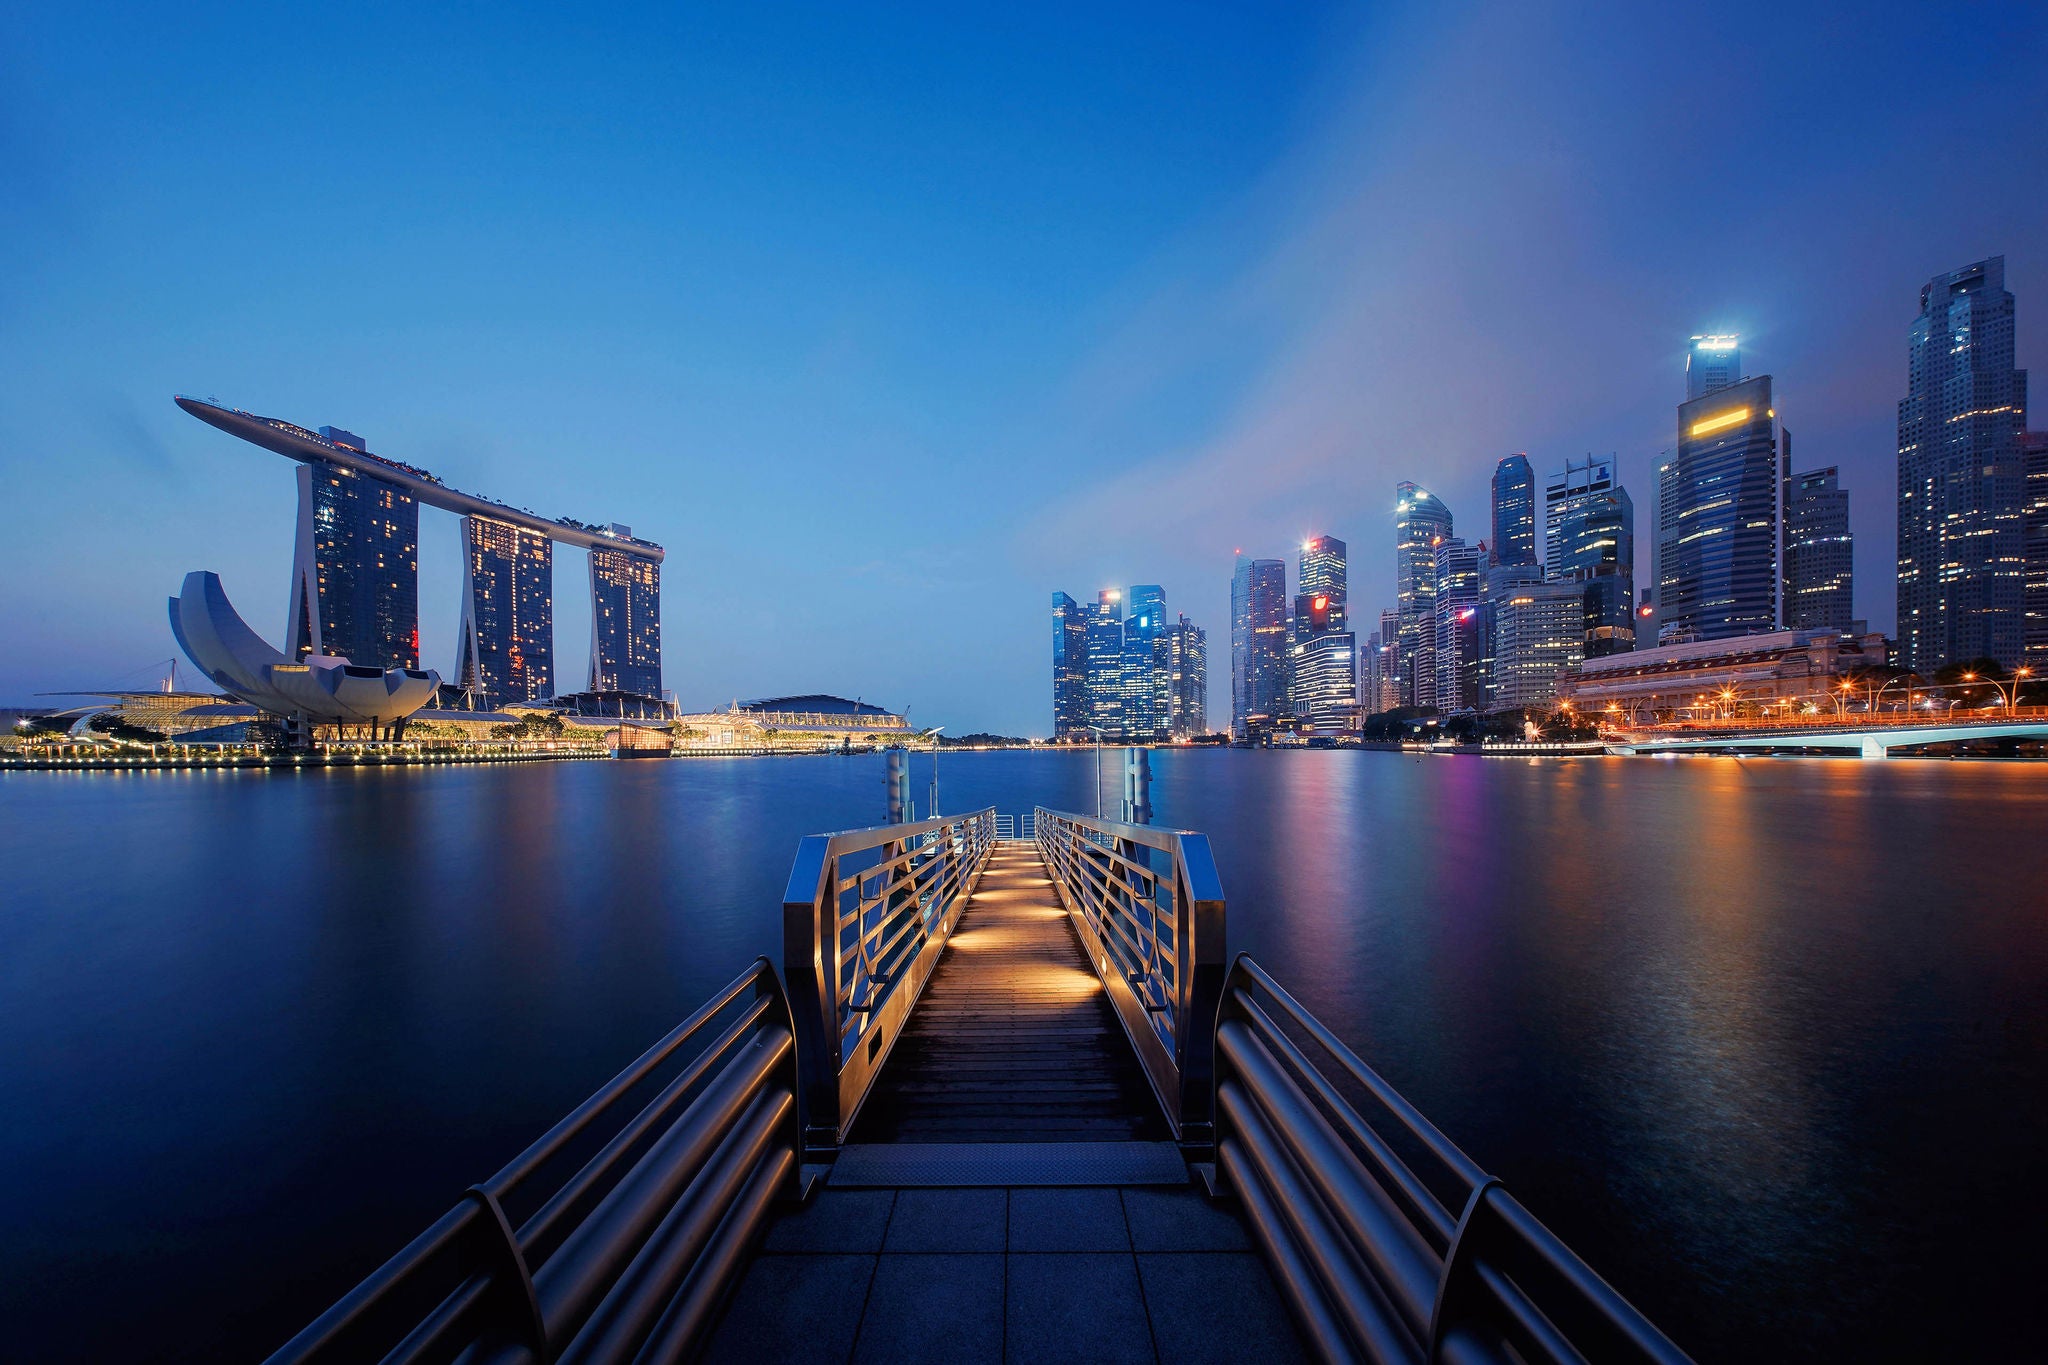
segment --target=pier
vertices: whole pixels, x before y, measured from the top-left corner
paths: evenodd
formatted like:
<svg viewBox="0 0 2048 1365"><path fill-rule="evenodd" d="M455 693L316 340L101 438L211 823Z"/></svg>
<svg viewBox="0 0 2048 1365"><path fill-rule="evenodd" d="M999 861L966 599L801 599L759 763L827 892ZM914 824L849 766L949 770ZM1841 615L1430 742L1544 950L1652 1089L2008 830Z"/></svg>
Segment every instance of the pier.
<svg viewBox="0 0 2048 1365"><path fill-rule="evenodd" d="M1223 886L1203 835L1045 810L999 819L993 810L804 838L784 892L782 969L761 958L502 1171L464 1193L447 1213L273 1356L274 1361L1090 1360L1685 1361L1684 1354L1252 960L1227 957Z"/></svg>

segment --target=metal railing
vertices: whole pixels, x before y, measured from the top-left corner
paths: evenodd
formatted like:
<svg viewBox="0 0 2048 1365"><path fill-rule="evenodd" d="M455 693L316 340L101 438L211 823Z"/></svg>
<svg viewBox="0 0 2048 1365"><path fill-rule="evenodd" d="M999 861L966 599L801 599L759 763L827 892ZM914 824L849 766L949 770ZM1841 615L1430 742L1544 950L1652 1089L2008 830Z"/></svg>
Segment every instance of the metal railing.
<svg viewBox="0 0 2048 1365"><path fill-rule="evenodd" d="M1039 808L1035 813L1035 839L1061 899L1180 1143L1202 1149L1210 1142L1213 1023L1226 963L1224 897L1206 835L1103 820Z"/></svg>
<svg viewBox="0 0 2048 1365"><path fill-rule="evenodd" d="M1241 1203L1276 1277L1314 1347L1326 1359L1383 1362L1684 1362L1688 1357L1248 957L1239 956L1226 982L1216 1024L1216 1127L1219 1174ZM1340 1093L1339 1084L1364 1097L1375 1118L1367 1119ZM1308 1055L1311 1049L1335 1067L1338 1084Z"/></svg>
<svg viewBox="0 0 2048 1365"><path fill-rule="evenodd" d="M844 1138L943 949L995 844L996 818L992 808L970 814L804 838L799 849L784 896L784 970L801 1045L806 1144L815 1149L835 1148Z"/></svg>
<svg viewBox="0 0 2048 1365"><path fill-rule="evenodd" d="M710 1325L777 1197L796 1194L800 1159L796 1053L789 1004L767 959L761 959L491 1179L470 1189L461 1202L271 1357L272 1362L441 1361L675 1359L688 1354ZM630 1095L649 1096L637 1111L620 1103ZM710 1038L683 1062L688 1043Z"/></svg>
<svg viewBox="0 0 2048 1365"><path fill-rule="evenodd" d="M1035 838L1036 821L1034 813L1025 813L1020 815L1000 814L995 815L995 837L998 842L1032 842Z"/></svg>

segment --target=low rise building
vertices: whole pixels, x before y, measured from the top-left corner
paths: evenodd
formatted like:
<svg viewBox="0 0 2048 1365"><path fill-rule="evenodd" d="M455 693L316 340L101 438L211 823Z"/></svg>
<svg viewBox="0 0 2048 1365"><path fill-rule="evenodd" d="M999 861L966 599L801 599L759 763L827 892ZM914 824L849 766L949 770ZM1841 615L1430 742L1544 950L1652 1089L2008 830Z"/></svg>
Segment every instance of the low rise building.
<svg viewBox="0 0 2048 1365"><path fill-rule="evenodd" d="M920 736L902 716L861 701L826 695L812 694L731 703L727 709L680 715L674 722L675 752L820 752L904 744Z"/></svg>
<svg viewBox="0 0 2048 1365"><path fill-rule="evenodd" d="M1666 718L1707 708L1720 710L1795 702L1829 707L1841 681L1853 673L1886 665L1887 643L1881 634L1851 635L1823 629L1778 631L1664 646L1586 660L1558 676L1558 696L1585 715L1614 708L1636 720Z"/></svg>

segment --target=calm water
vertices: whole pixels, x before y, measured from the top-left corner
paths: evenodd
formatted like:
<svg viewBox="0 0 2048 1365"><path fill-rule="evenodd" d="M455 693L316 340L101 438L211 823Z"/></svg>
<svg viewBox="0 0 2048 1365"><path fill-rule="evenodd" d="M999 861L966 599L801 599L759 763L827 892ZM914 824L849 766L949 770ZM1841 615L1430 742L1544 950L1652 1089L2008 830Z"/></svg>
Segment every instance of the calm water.
<svg viewBox="0 0 2048 1365"><path fill-rule="evenodd" d="M1419 759L1389 754L1220 752L1155 756L1157 821L1211 833L1228 897L1231 947L1252 952L1691 1351L1706 1360L1956 1355L2032 1344L2026 1305L2048 1266L2039 1235L2048 1201L2038 1175L2048 1077L2048 766L1925 762ZM868 757L287 774L15 774L0 778L0 1315L15 1359L260 1358L757 955L779 953L779 893L799 834L873 823L882 805L881 759ZM1093 808L1091 756L992 753L943 758L945 808Z"/></svg>

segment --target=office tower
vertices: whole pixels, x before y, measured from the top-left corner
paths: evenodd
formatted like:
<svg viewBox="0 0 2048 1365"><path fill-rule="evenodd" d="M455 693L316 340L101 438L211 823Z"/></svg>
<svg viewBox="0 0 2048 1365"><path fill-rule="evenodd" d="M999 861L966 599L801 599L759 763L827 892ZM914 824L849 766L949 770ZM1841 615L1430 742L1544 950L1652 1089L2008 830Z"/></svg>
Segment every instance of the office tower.
<svg viewBox="0 0 2048 1365"><path fill-rule="evenodd" d="M1540 563L1492 565L1481 570L1479 586L1478 625L1481 656L1479 664L1479 705L1482 710L1494 710L1502 705L1498 698L1500 687L1498 648L1498 607L1504 596L1524 585L1545 582L1545 573Z"/></svg>
<svg viewBox="0 0 2048 1365"><path fill-rule="evenodd" d="M1392 710L1401 705L1401 673L1398 642L1399 616L1396 610L1384 609L1380 612L1379 651L1379 690L1375 700L1375 709L1382 712Z"/></svg>
<svg viewBox="0 0 2048 1365"><path fill-rule="evenodd" d="M1181 615L1160 634L1159 641L1164 654L1162 670L1168 682L1165 727L1174 738L1191 738L1208 733L1206 685L1206 632Z"/></svg>
<svg viewBox="0 0 2048 1365"><path fill-rule="evenodd" d="M1536 526L1536 490L1532 466L1525 453L1514 453L1500 460L1492 479L1492 529L1490 563L1494 565L1519 565L1537 563Z"/></svg>
<svg viewBox="0 0 2048 1365"><path fill-rule="evenodd" d="M1308 729L1321 734L1332 734L1352 728L1358 704L1356 646L1355 634L1348 631L1326 630L1302 636L1294 648L1292 674L1295 681L1294 719Z"/></svg>
<svg viewBox="0 0 2048 1365"><path fill-rule="evenodd" d="M1849 634L1853 617L1853 540L1850 528L1848 492L1838 486L1838 470L1833 467L1792 475L1790 471L1790 435L1782 434L1781 476L1784 483L1784 627L1792 629L1831 629Z"/></svg>
<svg viewBox="0 0 2048 1365"><path fill-rule="evenodd" d="M1741 382L1739 336L1731 334L1721 335L1697 335L1691 338L1686 363L1686 400L1690 401L1703 397L1714 391Z"/></svg>
<svg viewBox="0 0 2048 1365"><path fill-rule="evenodd" d="M2014 367L2014 296L2003 287L2003 257L1994 257L1932 279L1921 291L1920 314L1910 328L1908 395L1898 405L1898 663L1925 676L1947 663L1989 657L2008 669L2019 662L2025 638L2024 574L2025 475L2018 436L2026 429L2026 374Z"/></svg>
<svg viewBox="0 0 2048 1365"><path fill-rule="evenodd" d="M1397 483L1396 556L1396 583L1398 626L1396 637L1400 705L1433 705L1434 681L1434 611L1436 592L1435 546L1452 535L1452 516L1441 500L1409 481Z"/></svg>
<svg viewBox="0 0 2048 1365"><path fill-rule="evenodd" d="M1240 555L1235 564L1232 588L1232 734L1235 739L1255 742L1268 737L1285 701L1288 620L1284 561L1273 559L1247 559Z"/></svg>
<svg viewBox="0 0 2048 1365"><path fill-rule="evenodd" d="M1489 582L1492 669L1489 709L1548 709L1555 699L1557 677L1563 670L1577 666L1584 658L1583 610L1584 597L1579 584L1569 581L1518 581L1504 575Z"/></svg>
<svg viewBox="0 0 2048 1365"><path fill-rule="evenodd" d="M1779 618L1779 495L1776 425L1770 375L1719 387L1680 406L1677 450L1660 467L1657 581L1660 644L1712 640L1777 629Z"/></svg>
<svg viewBox="0 0 2048 1365"><path fill-rule="evenodd" d="M593 546L589 551L592 598L592 651L588 690L622 692L652 699L661 697L662 671L660 612L660 561L629 550ZM612 530L622 537L630 537L630 530L615 524Z"/></svg>
<svg viewBox="0 0 2048 1365"><path fill-rule="evenodd" d="M507 702L530 702L553 696L552 542L545 534L476 513L462 517L465 550L463 600L455 677L458 686L469 691L478 709L493 709Z"/></svg>
<svg viewBox="0 0 2048 1365"><path fill-rule="evenodd" d="M1124 730L1123 604L1121 591L1113 589L1100 590L1088 624L1086 639L1089 727L1098 739L1119 736Z"/></svg>
<svg viewBox="0 0 2048 1365"><path fill-rule="evenodd" d="M1431 704L1443 711L1477 709L1481 704L1481 664L1483 657L1478 614L1482 551L1458 537L1442 538L1434 548L1434 574L1436 586L1433 608L1431 665L1433 676L1430 700L1417 704Z"/></svg>
<svg viewBox="0 0 2048 1365"><path fill-rule="evenodd" d="M314 458L297 469L299 496L288 637L294 659L314 653L348 658L354 664L385 669L418 667L418 502L398 485L339 462Z"/></svg>
<svg viewBox="0 0 2048 1365"><path fill-rule="evenodd" d="M1320 596L1327 599L1325 609L1329 620L1319 629L1341 631L1348 628L1347 547L1343 541L1327 534L1310 538L1302 545L1296 596Z"/></svg>
<svg viewBox="0 0 2048 1365"><path fill-rule="evenodd" d="M1122 717L1124 734L1137 738L1148 737L1165 729L1166 688L1155 646L1166 627L1163 589L1156 585L1134 585L1126 592L1122 655L1123 690Z"/></svg>
<svg viewBox="0 0 2048 1365"><path fill-rule="evenodd" d="M1377 630L1368 634L1359 662L1359 697L1363 713L1370 714L1384 709L1380 703L1383 680L1383 663L1381 637Z"/></svg>
<svg viewBox="0 0 2048 1365"><path fill-rule="evenodd" d="M2020 444L2025 472L2025 511L2024 515L2025 575L2023 598L2025 614L2024 659L2037 677L2048 677L2048 431L2022 432Z"/></svg>
<svg viewBox="0 0 2048 1365"><path fill-rule="evenodd" d="M1633 503L1617 478L1614 456L1588 456L1583 462L1570 460L1546 480L1546 576L1581 583L1585 591L1585 656L1598 657L1635 648Z"/></svg>
<svg viewBox="0 0 2048 1365"><path fill-rule="evenodd" d="M1090 722L1087 656L1088 619L1074 598L1056 590L1052 595L1053 734L1056 739L1085 738Z"/></svg>

